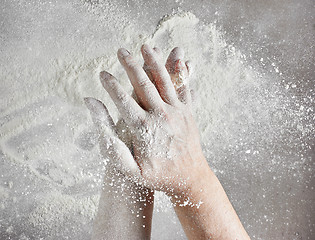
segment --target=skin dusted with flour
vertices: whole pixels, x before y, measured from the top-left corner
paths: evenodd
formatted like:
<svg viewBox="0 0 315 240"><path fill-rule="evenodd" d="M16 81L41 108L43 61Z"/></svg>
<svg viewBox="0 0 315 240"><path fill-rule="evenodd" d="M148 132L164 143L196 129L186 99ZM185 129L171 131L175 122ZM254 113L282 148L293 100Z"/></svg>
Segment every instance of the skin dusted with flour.
<svg viewBox="0 0 315 240"><path fill-rule="evenodd" d="M126 123L132 137L133 159L130 153L122 156L117 149L115 158L118 159L126 157L132 166L139 165L138 169L132 168L126 171L133 177L134 181L145 187L155 190L161 190L171 197L177 214L189 239L249 239L225 193L220 183L209 167L201 149L198 131L189 107L191 103L190 91L186 85L182 86L181 97L184 101L180 101L168 71L160 62L157 53L147 45L143 45L141 50L145 63L150 71L153 82L141 66L137 64L130 53L123 48L118 51L118 58L127 73L135 92L137 101L125 92L114 77L106 72L101 72L100 76L102 84L110 95ZM185 204L188 200L190 204Z"/></svg>
<svg viewBox="0 0 315 240"><path fill-rule="evenodd" d="M107 170L105 174L103 188L93 232L93 239L115 239L119 238L126 239L150 239L151 225L153 207L154 191L139 185L129 179L130 175L130 170L135 170L131 172L137 172L135 162L130 155L129 148L131 151L132 145L129 129L124 120L120 119L115 125L109 114L107 109L100 101L93 98L85 98L86 105L90 111L93 122L99 133L99 143L102 155L109 160ZM193 67L190 61L183 62L184 54L183 50L179 48L174 48L169 55L165 66L171 77L172 82L178 81L179 74L188 80L189 74L193 71ZM152 82L155 82L150 69L145 62L143 67ZM174 83L179 98L182 98L182 88L177 88ZM161 52L158 48L154 48L158 58L161 60ZM133 92L133 97L137 100L136 96Z"/></svg>

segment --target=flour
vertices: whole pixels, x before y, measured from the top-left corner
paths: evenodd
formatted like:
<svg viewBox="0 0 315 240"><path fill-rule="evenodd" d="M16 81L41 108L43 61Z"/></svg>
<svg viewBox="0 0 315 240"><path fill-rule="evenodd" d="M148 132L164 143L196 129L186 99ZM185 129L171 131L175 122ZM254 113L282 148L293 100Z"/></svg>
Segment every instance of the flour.
<svg viewBox="0 0 315 240"><path fill-rule="evenodd" d="M113 74L130 94L132 89L116 57L117 43L111 42L106 51L102 51L102 45L107 42L93 39L93 46L98 54L86 52L84 47L78 43L76 52L64 50L64 55L39 65L34 70L20 62L13 66L5 66L0 73L3 87L7 92L2 91L0 132L3 169L1 177L10 180L12 187L0 186L0 201L6 223L1 223L0 230L7 229L5 236L17 239L38 238L53 239L57 236L67 238L87 239L91 228L91 222L95 215L105 164L97 146L97 135L83 102L84 97L91 96L101 100L108 108L115 121L119 120L119 115L111 100L99 82L99 72L105 70ZM161 48L164 60L173 47L180 46L185 50L185 58L195 63L195 70L190 80L190 84L195 93L195 101L196 119L200 128L204 151L210 165L220 177L226 177L226 184L230 190L238 180L231 169L239 169L245 173L251 172L259 176L259 166L263 165L276 175L279 169L287 169L288 165L283 158L278 159L272 154L282 150L276 146L282 143L289 133L295 134L296 139L287 139L288 143L304 144L302 136L309 136L313 127L302 123L313 110L311 106L301 105L298 110L290 110L294 102L281 85L275 84L276 75L264 76L254 69L246 60L246 56L225 41L222 33L214 23L207 24L200 22L196 16L188 12L181 12L162 19L153 34L143 33L121 16L113 18L125 26L122 32L117 35L123 36L119 44L125 46L141 62L140 46L144 43ZM89 6L89 11L98 16L104 11L119 10L109 3L101 10L94 1L82 1ZM157 211L168 211L171 207L166 198L157 194ZM299 153L287 148L287 154L293 153L300 156L308 147L306 143ZM297 160L293 168L298 169L303 163ZM17 207L13 207L10 202L13 198L17 199ZM247 204L241 199L238 206ZM299 121L300 127L292 129Z"/></svg>
<svg viewBox="0 0 315 240"><path fill-rule="evenodd" d="M51 192L44 201L41 201L35 209L29 214L28 219L31 224L36 228L38 228L43 231L44 230L48 230L47 228L51 229L50 231L58 232L62 229L65 222L72 218L71 214L79 215L84 217L88 221L92 220L96 212L97 208L98 197L96 196L80 198L75 198L66 195L59 192Z"/></svg>

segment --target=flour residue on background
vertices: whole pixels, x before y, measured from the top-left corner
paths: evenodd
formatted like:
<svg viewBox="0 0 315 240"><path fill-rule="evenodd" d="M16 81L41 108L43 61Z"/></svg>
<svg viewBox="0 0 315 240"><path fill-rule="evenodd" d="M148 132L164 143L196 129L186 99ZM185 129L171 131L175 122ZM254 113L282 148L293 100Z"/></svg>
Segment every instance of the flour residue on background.
<svg viewBox="0 0 315 240"><path fill-rule="evenodd" d="M87 239L91 230L91 223L97 209L99 192L106 161L100 157L96 143L97 135L83 102L83 97L90 96L100 99L105 103L116 120L120 117L112 102L98 80L100 70L106 70L115 76L125 89L131 92L131 87L116 57L117 42L102 52L102 42L94 40L93 46L99 50L99 54L90 54L79 45L76 52L63 49L65 53L38 66L33 70L19 66L6 66L1 73L4 87L9 89L1 106L0 120L2 176L4 181L0 187L0 203L2 214L6 220L1 222L0 230L5 236L14 239L54 238ZM123 42L118 43L129 49L141 63L140 46L144 43L161 48L165 59L172 48L178 45L185 50L186 57L195 63L194 75L190 80L195 98L196 119L199 124L204 151L210 165L222 180L241 216L247 229L258 224L271 224L277 220L275 204L260 204L259 200L267 198L272 202L274 198L270 193L270 185L285 181L288 174L292 172L291 185L303 181L307 182L311 179L303 179L302 169L310 159L305 157L310 148L307 142L315 132L310 115L313 111L312 104L295 101L292 86L286 87L278 83L283 75L276 67L269 75L263 74L248 62L245 55L226 42L220 29L214 24L204 24L190 12L182 12L166 17L161 20L154 33L150 34L141 32L131 23L119 34ZM157 211L169 211L171 206L163 195L158 195L156 206ZM27 81L22 92L18 81L13 80L18 72ZM292 207L284 195L282 199L286 204L281 211ZM99 16L100 10L89 5L90 12ZM250 204L258 204L251 212L247 212ZM259 188L248 191L254 186ZM235 190L239 184L243 186ZM290 223L284 219L284 224Z"/></svg>

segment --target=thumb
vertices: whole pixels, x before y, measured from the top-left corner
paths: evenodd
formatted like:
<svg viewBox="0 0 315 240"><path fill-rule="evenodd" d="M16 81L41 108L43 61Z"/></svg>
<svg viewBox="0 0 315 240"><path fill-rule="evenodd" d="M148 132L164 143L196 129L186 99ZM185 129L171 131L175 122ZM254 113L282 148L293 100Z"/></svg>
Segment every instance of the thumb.
<svg viewBox="0 0 315 240"><path fill-rule="evenodd" d="M100 151L103 157L109 159L108 166L117 170L130 177L140 178L140 172L139 168L132 155L129 149L117 136L115 129L115 125L105 105L100 101L96 99L87 96L84 100L86 105L90 112L93 122L97 129L99 133L99 143Z"/></svg>
<svg viewBox="0 0 315 240"><path fill-rule="evenodd" d="M106 136L102 135L100 139L100 151L103 157L107 158L109 159L108 163L109 167L115 169L119 171L125 175L134 179L135 180L140 180L141 176L141 173L138 165L134 159L129 149L119 138L115 137Z"/></svg>
<svg viewBox="0 0 315 240"><path fill-rule="evenodd" d="M85 104L89 110L94 124L99 132L100 133L107 133L112 136L115 132L115 125L105 105L100 101L94 98L90 97L85 97L84 100Z"/></svg>

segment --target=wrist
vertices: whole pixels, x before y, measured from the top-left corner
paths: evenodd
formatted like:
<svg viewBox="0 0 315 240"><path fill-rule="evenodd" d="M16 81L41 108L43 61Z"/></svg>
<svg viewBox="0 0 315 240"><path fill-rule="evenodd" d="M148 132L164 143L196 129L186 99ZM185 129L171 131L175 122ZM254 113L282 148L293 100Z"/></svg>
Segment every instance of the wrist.
<svg viewBox="0 0 315 240"><path fill-rule="evenodd" d="M139 198L144 202L152 204L154 201L154 190L148 188L137 182L133 179L131 177L127 176L119 170L115 168L106 168L103 183L103 188L109 190L119 196L128 196L132 198L130 199L134 199Z"/></svg>
<svg viewBox="0 0 315 240"><path fill-rule="evenodd" d="M178 184L178 188L174 188L174 190L170 192L165 192L171 199L174 204L185 205L189 204L193 206L199 203L203 199L200 199L204 194L205 189L210 185L215 182L216 177L211 169L208 164L205 158L202 155L202 159L194 162L200 162L192 168L188 169L187 174L180 180Z"/></svg>

